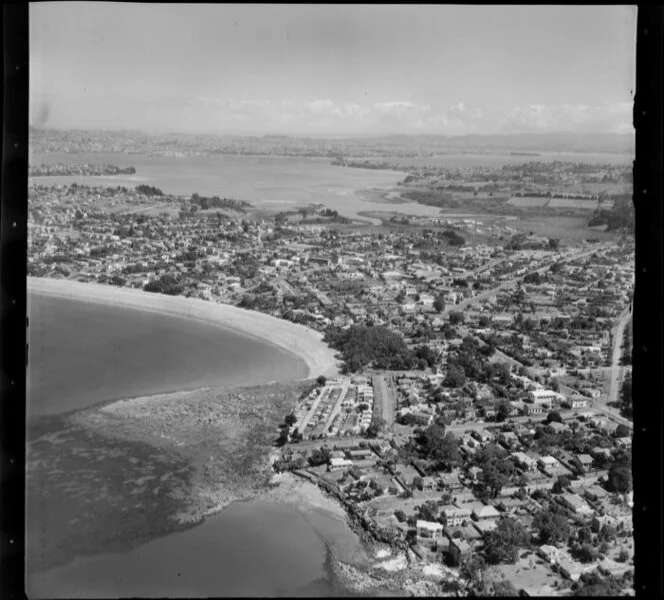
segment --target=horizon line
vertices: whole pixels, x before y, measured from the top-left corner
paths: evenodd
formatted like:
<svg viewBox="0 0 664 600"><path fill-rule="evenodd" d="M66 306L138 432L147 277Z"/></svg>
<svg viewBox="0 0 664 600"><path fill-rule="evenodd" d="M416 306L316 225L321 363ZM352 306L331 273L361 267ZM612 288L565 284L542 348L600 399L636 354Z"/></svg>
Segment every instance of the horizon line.
<svg viewBox="0 0 664 600"><path fill-rule="evenodd" d="M75 132L79 131L88 132L113 133L138 133L149 136L162 136L166 135L189 136L228 137L273 137L329 139L385 138L392 137L415 138L444 138L501 137L531 136L538 137L558 135L586 137L597 136L622 137L634 137L635 132L609 132L605 131L577 132L568 130L552 131L529 131L505 133L445 133L359 132L351 133L347 132L331 133L316 132L304 133L277 131L253 132L230 131L226 132L149 131L132 128L113 128L65 127L67 128L36 126L29 123L29 131Z"/></svg>

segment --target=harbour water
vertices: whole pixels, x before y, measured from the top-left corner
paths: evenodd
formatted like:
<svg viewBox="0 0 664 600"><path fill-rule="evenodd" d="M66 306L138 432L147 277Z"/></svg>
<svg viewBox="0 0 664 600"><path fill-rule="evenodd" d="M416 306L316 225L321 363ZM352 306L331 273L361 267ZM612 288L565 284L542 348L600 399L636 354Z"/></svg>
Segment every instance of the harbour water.
<svg viewBox="0 0 664 600"><path fill-rule="evenodd" d="M268 343L190 319L116 306L48 296L31 293L28 300L29 323L28 412L29 417L65 412L115 399L219 385L255 385L276 381L286 381L306 377L307 365L299 358Z"/></svg>
<svg viewBox="0 0 664 600"><path fill-rule="evenodd" d="M331 596L348 595L332 575L327 563L329 544L342 560L362 564L359 539L341 519L322 510L305 510L292 504L261 499L235 504L196 527L155 540L129 552L78 558L68 565L29 576L26 590L30 598L188 597L222 597L245 596L271 597L292 596Z"/></svg>

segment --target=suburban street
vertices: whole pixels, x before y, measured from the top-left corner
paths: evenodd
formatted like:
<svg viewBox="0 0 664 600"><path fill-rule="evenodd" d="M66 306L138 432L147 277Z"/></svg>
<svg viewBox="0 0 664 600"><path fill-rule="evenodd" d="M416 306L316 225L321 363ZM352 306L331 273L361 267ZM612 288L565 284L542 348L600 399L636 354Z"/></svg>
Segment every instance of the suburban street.
<svg viewBox="0 0 664 600"><path fill-rule="evenodd" d="M385 429L390 431L394 424L396 416L396 405L394 394L387 382L386 376L373 376L374 401L381 407L381 416L385 421Z"/></svg>
<svg viewBox="0 0 664 600"><path fill-rule="evenodd" d="M612 360L609 378L609 391L607 395L599 398L594 407L601 411L614 421L624 424L633 429L632 422L620 416L619 411L614 405L618 402L621 386L625 370L620 364L620 359L622 355L622 343L624 331L632 315L631 304L621 315L617 323L612 331L613 339Z"/></svg>
<svg viewBox="0 0 664 600"><path fill-rule="evenodd" d="M496 295L499 291L513 287L527 275L523 275L503 282L498 285L475 296L463 300L456 305L446 306L444 311L440 314L447 314L452 311L462 311L471 305L482 301ZM563 263L587 257L605 248L606 247L602 245L591 250L578 253L563 258L561 261ZM548 270L551 265L547 265L528 272L527 274L542 273Z"/></svg>

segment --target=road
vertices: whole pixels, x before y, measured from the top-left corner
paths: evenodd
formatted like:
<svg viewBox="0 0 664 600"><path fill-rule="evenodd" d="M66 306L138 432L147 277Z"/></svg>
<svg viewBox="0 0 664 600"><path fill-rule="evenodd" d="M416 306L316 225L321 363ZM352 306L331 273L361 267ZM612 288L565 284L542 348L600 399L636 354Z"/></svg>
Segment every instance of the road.
<svg viewBox="0 0 664 600"><path fill-rule="evenodd" d="M127 211L122 211L122 214L125 215L138 213L144 211L153 210L165 207L172 207L174 203L165 203L163 204L146 206Z"/></svg>
<svg viewBox="0 0 664 600"><path fill-rule="evenodd" d="M350 381L349 379L344 379L341 386L341 392L323 428L323 432L327 434L333 422L336 417L340 412L342 408L342 403L345 397L348 392Z"/></svg>
<svg viewBox="0 0 664 600"><path fill-rule="evenodd" d="M381 412L381 416L385 421L385 430L391 430L395 421L395 399L393 391L390 389L385 376L377 375L372 378L372 382L375 398L375 403L380 401Z"/></svg>
<svg viewBox="0 0 664 600"><path fill-rule="evenodd" d="M622 370L620 363L622 355L622 343L625 329L632 315L630 305L620 316L618 321L612 332L613 338L613 344L612 359L610 381L610 389L607 397L605 401L608 404L612 404L618 401L619 387L619 382Z"/></svg>
<svg viewBox="0 0 664 600"><path fill-rule="evenodd" d="M610 370L609 391L606 397L600 397L594 407L600 410L617 422L625 424L632 428L633 424L619 415L619 411L615 407L618 401L624 369L620 364L620 360L622 355L622 344L624 331L632 315L631 304L622 313L612 332L613 336L613 342L612 361Z"/></svg>
<svg viewBox="0 0 664 600"><path fill-rule="evenodd" d="M548 270L552 266L548 264L543 267L536 269L516 278L504 281L497 286L473 297L462 300L460 303L446 308L441 314L445 315L452 311L461 311L471 305L487 299L492 296L496 295L499 291L513 287L524 278L527 274L542 273ZM606 249L606 246L600 246L592 250L578 253L562 258L561 263L565 263L592 255L602 250Z"/></svg>

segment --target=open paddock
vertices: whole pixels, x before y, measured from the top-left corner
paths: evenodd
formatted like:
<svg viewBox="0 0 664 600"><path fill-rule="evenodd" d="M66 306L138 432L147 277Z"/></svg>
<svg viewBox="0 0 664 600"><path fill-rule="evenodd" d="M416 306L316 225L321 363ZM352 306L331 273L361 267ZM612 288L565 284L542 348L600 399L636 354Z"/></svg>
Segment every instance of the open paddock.
<svg viewBox="0 0 664 600"><path fill-rule="evenodd" d="M595 210L598 205L598 200L563 198L552 198L549 207L552 208L572 208L588 210Z"/></svg>
<svg viewBox="0 0 664 600"><path fill-rule="evenodd" d="M597 231L588 227L588 217L586 217L524 216L518 219L509 221L509 226L522 232L553 238L558 238L565 242L578 242L593 237L598 238L602 241L616 239L619 234Z"/></svg>
<svg viewBox="0 0 664 600"><path fill-rule="evenodd" d="M549 201L548 197L527 196L515 197L510 198L507 203L508 204L519 207L542 207Z"/></svg>

